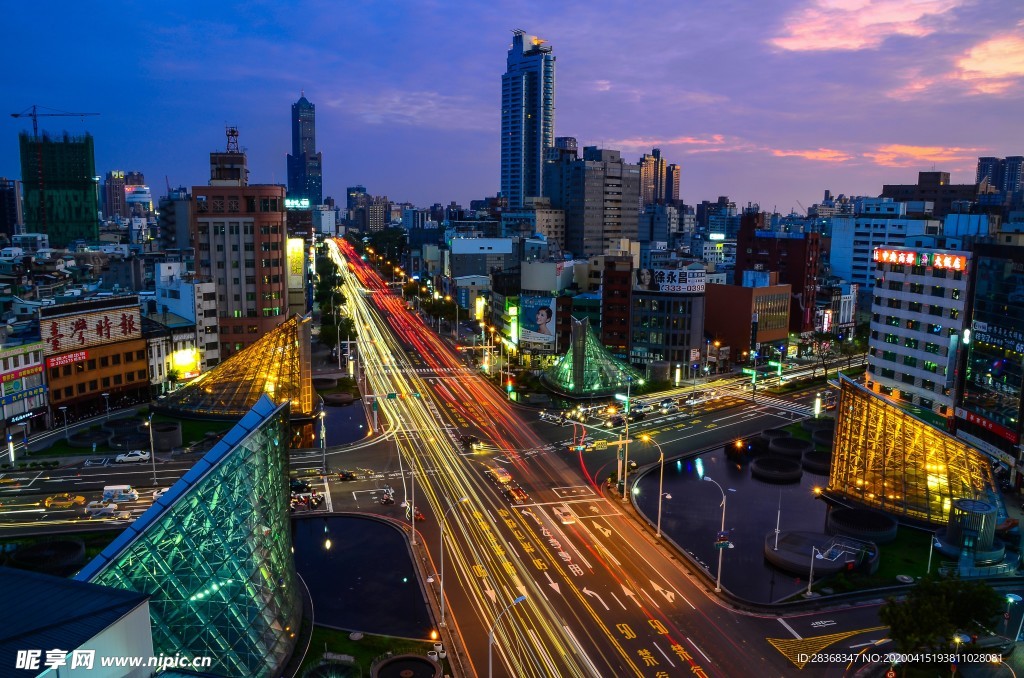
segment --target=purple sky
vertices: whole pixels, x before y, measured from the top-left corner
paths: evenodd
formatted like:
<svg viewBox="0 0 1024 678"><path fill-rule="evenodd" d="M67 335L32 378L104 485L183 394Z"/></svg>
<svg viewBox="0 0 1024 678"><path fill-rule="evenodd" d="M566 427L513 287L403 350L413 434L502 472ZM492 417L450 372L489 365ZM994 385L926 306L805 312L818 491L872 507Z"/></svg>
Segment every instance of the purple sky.
<svg viewBox="0 0 1024 678"><path fill-rule="evenodd" d="M972 182L978 155L1024 155L1021 127L1024 71L1024 4L1018 0L823 0L659 0L644 2L365 2L333 0L145 3L56 1L44 9L22 1L7 8L0 56L6 65L0 95L3 114L22 111L34 103L62 111L102 113L100 117L41 119L43 130L93 133L98 174L114 169L143 171L156 194L165 193L165 175L173 186L207 183L209 151L224 147L224 124L238 125L255 183L285 183L285 155L290 151L290 107L302 89L318 109L318 146L324 155L324 194L343 200L345 186L362 183L373 193L421 205L494 195L498 188L500 78L513 28L546 38L557 56L556 134L622 152L632 162L655 145L682 168L682 196L690 204L722 195L782 211L819 201L824 189L850 194L879 194L882 183L913 183L919 170L947 170L955 182ZM21 177L16 134L31 123L4 116L0 136L0 176Z"/></svg>

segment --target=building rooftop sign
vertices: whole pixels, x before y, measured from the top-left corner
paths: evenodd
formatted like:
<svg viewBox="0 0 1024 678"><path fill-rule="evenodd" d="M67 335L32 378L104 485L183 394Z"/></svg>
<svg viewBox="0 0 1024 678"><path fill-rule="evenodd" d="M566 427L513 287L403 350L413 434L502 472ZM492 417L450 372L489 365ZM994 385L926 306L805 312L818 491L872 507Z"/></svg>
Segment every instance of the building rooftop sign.
<svg viewBox="0 0 1024 678"><path fill-rule="evenodd" d="M965 271L967 266L967 256L960 254L952 254L940 252L921 252L875 248L873 256L874 261L901 265L924 266L940 269L947 269L957 271Z"/></svg>

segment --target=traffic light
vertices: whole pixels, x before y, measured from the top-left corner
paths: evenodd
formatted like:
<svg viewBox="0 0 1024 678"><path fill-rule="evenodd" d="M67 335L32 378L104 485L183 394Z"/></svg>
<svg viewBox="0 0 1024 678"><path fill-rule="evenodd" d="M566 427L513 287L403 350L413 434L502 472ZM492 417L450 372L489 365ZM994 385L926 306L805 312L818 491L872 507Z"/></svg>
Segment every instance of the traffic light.
<svg viewBox="0 0 1024 678"><path fill-rule="evenodd" d="M511 393L513 390L513 380L510 378L507 383L507 392Z"/></svg>

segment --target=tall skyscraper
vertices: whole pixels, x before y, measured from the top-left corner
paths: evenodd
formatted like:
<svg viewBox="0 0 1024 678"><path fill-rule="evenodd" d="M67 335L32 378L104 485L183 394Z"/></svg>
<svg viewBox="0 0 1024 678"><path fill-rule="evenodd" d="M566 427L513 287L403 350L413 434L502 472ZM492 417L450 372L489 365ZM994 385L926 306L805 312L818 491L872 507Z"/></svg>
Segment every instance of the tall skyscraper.
<svg viewBox="0 0 1024 678"><path fill-rule="evenodd" d="M1021 175L1024 168L1024 156L1010 156L1005 158L989 157L980 157L977 164L976 183L981 183L982 180L987 179L990 186L1004 193L1013 193L1024 189L1024 176Z"/></svg>
<svg viewBox="0 0 1024 678"><path fill-rule="evenodd" d="M664 195L667 170L665 161L661 156L661 150L655 147L651 154L644 154L640 160L640 203L638 208L641 212L645 206L664 201Z"/></svg>
<svg viewBox="0 0 1024 678"><path fill-rule="evenodd" d="M669 164L667 167L665 183L664 200L667 203L674 203L682 200L680 193L681 167L677 164Z"/></svg>
<svg viewBox="0 0 1024 678"><path fill-rule="evenodd" d="M526 196L534 197L542 194L543 181L542 176L546 150L554 145L555 83L555 59L550 46L543 45L545 41L520 30L514 30L512 47L508 51L506 72L502 77L501 158L501 193L507 200L510 208L522 207Z"/></svg>
<svg viewBox="0 0 1024 678"><path fill-rule="evenodd" d="M287 159L287 175L288 197L292 199L308 199L310 206L322 204L322 154L316 150L315 119L315 106L303 96L292 107L292 152Z"/></svg>
<svg viewBox="0 0 1024 678"><path fill-rule="evenodd" d="M59 139L44 133L37 137L23 133L19 135L22 173L25 195L25 232L48 234L51 247L63 248L77 239L96 241L99 236L98 190L95 163L93 137L89 134L79 137L72 137L66 133Z"/></svg>
<svg viewBox="0 0 1024 678"><path fill-rule="evenodd" d="M107 173L104 180L103 193L103 214L106 219L110 219L127 216L127 211L125 201L125 173L120 170L114 170Z"/></svg>

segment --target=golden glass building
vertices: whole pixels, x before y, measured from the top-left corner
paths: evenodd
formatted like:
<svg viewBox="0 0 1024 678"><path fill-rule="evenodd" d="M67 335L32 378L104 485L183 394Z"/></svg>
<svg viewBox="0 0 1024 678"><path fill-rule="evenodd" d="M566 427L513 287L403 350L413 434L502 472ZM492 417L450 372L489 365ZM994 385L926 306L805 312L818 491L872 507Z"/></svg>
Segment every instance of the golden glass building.
<svg viewBox="0 0 1024 678"><path fill-rule="evenodd" d="M990 462L985 455L952 436L927 424L891 402L841 375L841 393L837 416L833 455L828 491L831 496L851 500L909 519L946 525L953 500L985 498L995 489Z"/></svg>
<svg viewBox="0 0 1024 678"><path fill-rule="evenodd" d="M309 316L295 315L248 347L193 380L161 401L155 409L186 417L202 417L231 419L241 417L252 408L262 395L266 395L276 404L290 403L291 419L307 419L313 416L314 408L310 354Z"/></svg>

